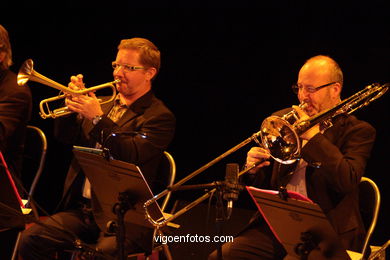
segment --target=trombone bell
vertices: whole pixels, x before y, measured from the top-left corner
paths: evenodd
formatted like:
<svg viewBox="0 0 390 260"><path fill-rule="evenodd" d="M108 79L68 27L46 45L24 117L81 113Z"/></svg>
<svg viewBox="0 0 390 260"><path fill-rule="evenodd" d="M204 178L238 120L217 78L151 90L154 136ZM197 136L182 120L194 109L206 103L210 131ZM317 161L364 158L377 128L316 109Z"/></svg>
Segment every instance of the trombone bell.
<svg viewBox="0 0 390 260"><path fill-rule="evenodd" d="M336 116L340 114L351 114L356 110L366 106L383 95L387 91L390 86L389 82L382 85L375 83L365 87L364 89L356 93L333 107L303 121L289 120L294 118L288 116L291 112L281 117L275 116L271 116L265 119L261 125L260 132L261 141L256 141L259 143L270 151L271 157L280 163L285 164L290 164L295 162L300 156L302 146L300 138L300 135L312 127L317 124L321 124L328 128L332 126L331 120Z"/></svg>

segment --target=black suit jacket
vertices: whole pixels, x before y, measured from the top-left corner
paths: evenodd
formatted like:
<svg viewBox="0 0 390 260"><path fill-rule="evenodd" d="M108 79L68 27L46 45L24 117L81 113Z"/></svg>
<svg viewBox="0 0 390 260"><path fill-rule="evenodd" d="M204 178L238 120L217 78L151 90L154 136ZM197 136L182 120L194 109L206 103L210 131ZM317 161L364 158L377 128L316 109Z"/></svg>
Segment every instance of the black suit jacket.
<svg viewBox="0 0 390 260"><path fill-rule="evenodd" d="M150 91L134 102L117 123L115 123L106 116L112 107L115 101L102 105L104 116L96 126L92 125L91 120L81 120L74 114L68 117L56 119L55 135L64 142L70 144L91 147L95 147L97 141L109 149L110 153L115 159L133 163L140 167L147 181L152 185L155 178L157 168L164 150L166 150L173 137L175 129L175 117L167 107ZM74 202L80 197L81 188L84 178L77 160L73 159L65 181L63 197L61 205L66 208L75 206ZM145 133L148 138L143 138L139 135L133 134L135 132ZM112 133L117 133L113 137Z"/></svg>
<svg viewBox="0 0 390 260"><path fill-rule="evenodd" d="M115 101L102 105L102 109L104 113L103 117L95 127L90 120L81 120L75 113L69 116L56 119L55 130L55 136L64 142L70 144L91 147L95 147L97 141L109 149L110 153L115 159L124 161L135 164L140 167L143 174L150 185L153 186L154 181L158 179L156 175L164 150L166 150L173 137L175 129L175 118L171 111L165 106L161 100L157 99L151 90L134 102L116 124L106 116L113 106ZM69 209L79 207L85 177L76 159L73 159L67 174L64 186L64 190L62 199L57 209ZM151 249L152 230L126 222L126 237L143 249L148 253ZM91 196L93 213L96 222L103 232L106 230L106 215L95 196L92 186ZM133 134L136 132L142 133L146 135L145 139L141 135ZM112 133L116 134L114 137Z"/></svg>
<svg viewBox="0 0 390 260"><path fill-rule="evenodd" d="M17 79L15 74L9 70L0 70L0 148L7 162L8 166L12 169L19 175L21 170L24 142L25 140L26 126L30 118L32 106L32 99L30 90L27 86L22 87L17 84Z"/></svg>
<svg viewBox="0 0 390 260"><path fill-rule="evenodd" d="M27 123L30 118L32 102L31 93L29 87L20 87L17 83L16 75L9 70L0 70L0 148L8 167L13 175L14 174L20 179L22 165L26 128ZM20 211L20 206L12 189L3 166L0 161L0 203L6 204L9 208L13 208L15 211L8 211L0 206L0 210L2 213L0 217L0 230L5 227L13 227L24 228L24 219ZM15 214L19 212L21 214ZM15 181L17 185L19 184Z"/></svg>
<svg viewBox="0 0 390 260"><path fill-rule="evenodd" d="M333 120L333 126L327 130L322 134L318 134L311 139L302 149L301 156L309 165L306 170L306 185L308 197L320 206L333 226L345 248L352 250L357 251L362 247L362 240L365 234L364 227L359 212L357 188L366 166L375 138L375 129L366 122L358 120L355 116L340 115ZM259 186L273 189L277 189L281 186L285 186L289 181L297 164L287 165L283 165L274 161L272 172L261 171L264 173L258 175L255 181L255 186ZM279 115L286 114L286 109L277 113ZM321 164L319 168L309 166Z"/></svg>

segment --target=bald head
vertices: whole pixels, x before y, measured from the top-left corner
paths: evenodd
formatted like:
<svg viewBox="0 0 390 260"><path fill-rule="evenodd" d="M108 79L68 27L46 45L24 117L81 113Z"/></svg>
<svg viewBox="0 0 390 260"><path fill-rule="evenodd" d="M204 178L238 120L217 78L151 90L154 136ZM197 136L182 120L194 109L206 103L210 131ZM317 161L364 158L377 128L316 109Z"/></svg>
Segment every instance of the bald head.
<svg viewBox="0 0 390 260"><path fill-rule="evenodd" d="M333 107L340 102L340 97L343 80L343 75L341 70L337 63L330 57L321 55L313 57L306 61L299 72L297 84L301 88L298 92L298 98L301 103L306 103L306 112L310 117L329 108ZM308 91L309 88L316 89L313 91Z"/></svg>
<svg viewBox="0 0 390 260"><path fill-rule="evenodd" d="M310 74L313 76L320 78L326 78L330 82L338 82L342 87L343 83L343 75L342 71L337 62L328 56L318 55L308 59L302 67L299 73L299 76L306 74Z"/></svg>

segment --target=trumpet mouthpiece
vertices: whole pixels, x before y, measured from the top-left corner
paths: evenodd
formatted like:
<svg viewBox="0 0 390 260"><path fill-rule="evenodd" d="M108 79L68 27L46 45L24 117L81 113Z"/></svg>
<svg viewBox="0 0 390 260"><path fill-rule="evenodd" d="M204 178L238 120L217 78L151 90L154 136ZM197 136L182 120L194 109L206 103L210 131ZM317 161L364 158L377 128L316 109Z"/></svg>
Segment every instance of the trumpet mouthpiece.
<svg viewBox="0 0 390 260"><path fill-rule="evenodd" d="M300 105L299 103L299 107L304 110L305 109L308 107L308 103L307 103L303 101Z"/></svg>

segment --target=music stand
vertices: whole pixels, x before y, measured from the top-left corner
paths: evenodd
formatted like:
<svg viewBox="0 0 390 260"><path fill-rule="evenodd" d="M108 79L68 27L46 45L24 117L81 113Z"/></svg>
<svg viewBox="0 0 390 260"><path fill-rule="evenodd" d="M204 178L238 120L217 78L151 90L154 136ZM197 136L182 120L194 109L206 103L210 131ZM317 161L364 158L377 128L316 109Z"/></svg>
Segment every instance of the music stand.
<svg viewBox="0 0 390 260"><path fill-rule="evenodd" d="M154 228L152 224L146 219L144 203L154 196L140 169L136 165L113 159L108 159L102 154L96 153L96 149L89 150L81 147L74 147L73 154L78 161L84 173L90 182L95 199L93 201L93 211L96 222L101 230L110 232L106 224L111 221L117 221L118 225L122 223L128 223L149 228ZM113 208L118 204L119 195L126 194L126 197L130 198L131 204L123 213L123 219L120 219ZM159 206L156 202L148 206L148 210L153 219L160 219L164 216ZM118 241L119 250L123 249L119 243L124 241ZM122 229L119 225L118 230Z"/></svg>
<svg viewBox="0 0 390 260"><path fill-rule="evenodd" d="M127 226L131 227L131 232L135 233L145 228L154 229L153 225L146 219L146 215L144 207L145 202L153 197L153 194L141 171L136 165L117 160L111 159L103 153L98 154L97 149L91 149L84 147L74 147L73 152L87 178L91 184L91 192L95 196L92 202L93 212L96 223L103 232L113 233L112 228L114 226L117 239L117 247L119 254L119 259L126 259L125 244L125 234ZM149 215L154 219L160 219L164 217L157 201L148 206ZM115 223L115 225L110 225L109 223Z"/></svg>
<svg viewBox="0 0 390 260"><path fill-rule="evenodd" d="M125 226L132 226L132 232L140 230L138 226L149 228L154 228L152 224L147 220L144 207L144 203L154 196L140 169L136 165L109 158L102 150L84 147L75 146L73 152L87 178L91 184L91 192L94 196L92 203L94 217L96 223L103 232L112 233L112 225L108 224L114 222L115 231L117 239L117 247L119 254L119 259L126 259L125 244ZM149 214L155 219L160 219L164 217L157 201L148 206Z"/></svg>
<svg viewBox="0 0 390 260"><path fill-rule="evenodd" d="M278 191L265 190L247 186L247 190L254 201L259 211L275 236L284 247L290 257L294 257L298 259L328 259L336 256L339 259L350 259L346 251L342 246L338 238L336 233L321 209L318 204L314 203L309 199L297 193L293 192L287 191L287 199L280 195Z"/></svg>

